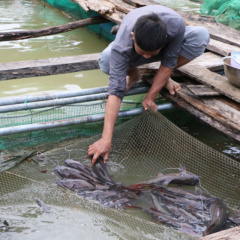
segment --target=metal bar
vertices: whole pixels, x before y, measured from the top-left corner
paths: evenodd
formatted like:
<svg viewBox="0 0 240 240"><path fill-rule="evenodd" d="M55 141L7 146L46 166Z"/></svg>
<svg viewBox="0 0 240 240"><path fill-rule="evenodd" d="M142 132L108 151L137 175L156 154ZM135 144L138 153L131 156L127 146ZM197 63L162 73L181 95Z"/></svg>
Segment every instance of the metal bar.
<svg viewBox="0 0 240 240"><path fill-rule="evenodd" d="M30 96L12 97L8 97L0 98L0 106L8 105L19 104L34 102L49 100L52 100L62 98L67 98L71 97L82 96L100 93L104 93L108 91L108 86L104 86L102 87L85 89L78 91L67 91L59 93L48 94L44 94L36 96ZM136 83L132 88L147 87L147 84L146 84L142 82L138 82L140 83Z"/></svg>
<svg viewBox="0 0 240 240"><path fill-rule="evenodd" d="M61 99L59 99L44 101L29 103L11 105L3 106L0 107L0 113L10 112L27 110L41 108L57 106L70 104L86 102L91 101L107 99L108 95L107 91L106 93L101 93L76 97ZM149 90L149 87L141 87L137 88L133 88L124 95L127 96L145 93Z"/></svg>
<svg viewBox="0 0 240 240"><path fill-rule="evenodd" d="M98 114L94 115L76 118L63 120L59 120L47 122L37 123L25 125L9 127L4 128L0 129L0 136L33 131L46 130L46 129L62 127L73 125L88 123L100 121L105 119L104 118L105 114ZM131 110L119 112L118 117L119 118L128 117L138 115L144 111L144 109L142 108L137 108ZM175 108L173 104L171 103L166 103L168 104L164 104L158 105L158 110L160 111L167 110Z"/></svg>

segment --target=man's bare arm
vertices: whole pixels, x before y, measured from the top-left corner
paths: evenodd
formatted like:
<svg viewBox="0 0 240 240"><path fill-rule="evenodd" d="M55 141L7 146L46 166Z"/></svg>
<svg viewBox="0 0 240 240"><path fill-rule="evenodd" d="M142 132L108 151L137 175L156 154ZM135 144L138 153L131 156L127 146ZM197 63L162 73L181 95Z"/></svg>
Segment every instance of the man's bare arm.
<svg viewBox="0 0 240 240"><path fill-rule="evenodd" d="M119 111L121 103L121 99L118 97L114 95L110 95L108 98L105 115L103 132L102 134L102 138L90 146L89 147L88 152L88 156L91 158L93 155L92 161L92 165L94 164L98 157L104 154L104 161L105 163L108 159L109 154L111 147L112 137L115 124Z"/></svg>
<svg viewBox="0 0 240 240"><path fill-rule="evenodd" d="M155 109L157 109L157 107L154 101L158 94L161 90L166 84L171 75L172 71L172 69L166 67L161 65L154 77L152 85L144 99L142 103L143 106L146 111L148 108L148 106L152 107Z"/></svg>

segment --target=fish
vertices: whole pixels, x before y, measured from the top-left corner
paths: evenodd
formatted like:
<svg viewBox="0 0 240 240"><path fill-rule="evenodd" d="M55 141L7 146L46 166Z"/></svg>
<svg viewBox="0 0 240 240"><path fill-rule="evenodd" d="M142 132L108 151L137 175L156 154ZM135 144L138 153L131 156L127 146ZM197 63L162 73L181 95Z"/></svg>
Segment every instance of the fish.
<svg viewBox="0 0 240 240"><path fill-rule="evenodd" d="M200 237L201 235L195 227L194 225L187 222L185 222L178 220L178 219L171 216L152 207L149 208L151 209L143 209L143 210L151 215L154 220L158 222L166 225L182 232L193 235L194 236Z"/></svg>
<svg viewBox="0 0 240 240"><path fill-rule="evenodd" d="M126 198L121 198L119 199L107 199L104 201L99 201L100 204L106 207L112 208L116 208L120 209L125 208L126 204L128 207L130 204L130 199Z"/></svg>
<svg viewBox="0 0 240 240"><path fill-rule="evenodd" d="M115 184L111 177L109 176L106 164L104 163L103 158L101 155L100 157L98 157L96 161L92 167L93 171L97 176L99 180L103 183L108 184Z"/></svg>
<svg viewBox="0 0 240 240"><path fill-rule="evenodd" d="M49 213L47 214L51 213L50 209L42 200L38 199L36 199L37 204L41 207L43 208L44 212Z"/></svg>
<svg viewBox="0 0 240 240"><path fill-rule="evenodd" d="M68 167L62 166L56 166L54 170L55 174L59 177L62 178L75 179L90 180L90 179L94 180L90 175L88 178L88 176L80 171L79 171L76 169Z"/></svg>
<svg viewBox="0 0 240 240"><path fill-rule="evenodd" d="M171 183L174 184L189 185L194 186L199 185L200 181L200 177L190 172L186 171L186 169L182 168L180 168L180 172L178 173L165 174L159 173L157 177L153 179L142 182L144 184L159 184L167 186L168 185Z"/></svg>
<svg viewBox="0 0 240 240"><path fill-rule="evenodd" d="M216 232L220 230L221 230L225 223L228 216L227 206L226 205L223 201L218 198L213 198L209 205L209 208L211 216L211 220L208 225L206 230L204 231L203 236L205 236Z"/></svg>
<svg viewBox="0 0 240 240"><path fill-rule="evenodd" d="M85 198L98 200L104 198L111 196L116 195L116 192L114 191L98 190L94 190L92 191L80 191L79 190L78 195L83 197Z"/></svg>
<svg viewBox="0 0 240 240"><path fill-rule="evenodd" d="M165 204L169 202L162 197L164 196L162 196L155 190L151 190L151 194L153 202L154 205L156 209L170 215L170 216L178 218L180 216L175 210L175 212L171 210L168 206L171 206L171 204Z"/></svg>
<svg viewBox="0 0 240 240"><path fill-rule="evenodd" d="M183 207L185 209L191 209L196 211L200 210L203 211L206 206L207 205L200 201L191 200L191 199L177 197L172 195L169 195L165 194L164 197L171 202L172 202L172 204L176 206Z"/></svg>
<svg viewBox="0 0 240 240"><path fill-rule="evenodd" d="M79 179L57 179L57 184L67 189L76 191L81 190L95 190L95 185L91 182Z"/></svg>
<svg viewBox="0 0 240 240"><path fill-rule="evenodd" d="M185 198L197 201L210 201L208 200L212 198L210 197L205 195L192 192L187 192L189 191L178 188L172 187L167 187L158 185L153 188L162 193L166 193L165 194L177 197Z"/></svg>
<svg viewBox="0 0 240 240"><path fill-rule="evenodd" d="M92 175L92 169L87 165L75 160L71 159L66 159L64 163L65 165L65 166L73 168L85 173L85 174L93 176Z"/></svg>

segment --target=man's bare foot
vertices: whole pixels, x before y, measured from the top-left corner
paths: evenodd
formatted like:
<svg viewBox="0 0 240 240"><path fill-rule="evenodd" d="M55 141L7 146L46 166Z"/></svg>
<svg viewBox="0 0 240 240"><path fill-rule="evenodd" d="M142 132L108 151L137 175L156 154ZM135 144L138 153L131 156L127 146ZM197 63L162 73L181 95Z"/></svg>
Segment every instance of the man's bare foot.
<svg viewBox="0 0 240 240"><path fill-rule="evenodd" d="M176 92L177 91L181 89L181 88L180 84L174 81L173 79L169 78L167 83L165 84L165 88L168 90L171 95L174 95Z"/></svg>
<svg viewBox="0 0 240 240"><path fill-rule="evenodd" d="M138 69L135 67L129 67L128 70L128 74L126 80L126 91L129 91L134 84L138 81L139 81L141 76Z"/></svg>

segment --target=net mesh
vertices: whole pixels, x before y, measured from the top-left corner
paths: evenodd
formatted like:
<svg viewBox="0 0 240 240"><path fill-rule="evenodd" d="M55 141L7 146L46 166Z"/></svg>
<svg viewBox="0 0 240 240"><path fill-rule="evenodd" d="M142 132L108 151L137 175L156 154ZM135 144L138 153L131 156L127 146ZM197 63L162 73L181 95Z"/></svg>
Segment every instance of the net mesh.
<svg viewBox="0 0 240 240"><path fill-rule="evenodd" d="M208 147L184 132L158 112L156 113L145 111L140 115L116 127L114 133L111 152L109 158L109 172L117 182L121 182L125 185L131 184L155 177L159 172L170 173L181 165L191 172L199 176L201 180L201 186L213 196L223 199L231 208L240 209L240 203L239 199L240 193L240 178L239 174L240 164L234 160ZM194 239L194 237L173 230L156 223L150 219L143 218L138 211L109 209L89 200L81 198L70 191L63 189L56 184L56 177L53 172L54 168L58 165L64 165L64 161L69 158L90 164L87 154L88 146L100 138L100 134L83 140L76 140L70 144L37 154L31 157L31 161L23 161L15 167L0 174L1 187L0 192L0 212L5 214L6 218L11 215L15 216L12 224L20 212L24 211L26 204L34 205L34 199L40 198L56 212L60 209L69 213L74 210L75 214L81 214L97 221L103 227L103 231L113 231L117 239Z"/></svg>
<svg viewBox="0 0 240 240"><path fill-rule="evenodd" d="M96 114L104 114L106 104L106 100L100 100L102 101L97 101L85 103L62 105L60 106L52 106L48 108L40 109L27 110L21 111L4 113L0 114L0 124L1 128L38 123L43 123L57 120L68 119L73 119L77 117L81 117L90 116ZM84 124L61 127L56 130L55 128L46 130L33 131L29 132L13 134L4 136L0 136L0 150L16 148L20 147L21 148L32 146L43 143L61 141L65 139L77 137L88 137L100 132L102 122L97 123L88 123ZM125 111L140 107L141 105L139 99L141 99L141 95L138 95L138 101L128 100L127 96L121 105L121 111ZM122 123L125 119L119 119L117 123L118 124Z"/></svg>
<svg viewBox="0 0 240 240"><path fill-rule="evenodd" d="M201 5L200 11L202 14L216 16L215 19L218 22L233 28L240 30L240 4L239 0L204 0L202 4Z"/></svg>

